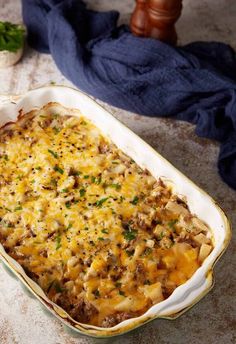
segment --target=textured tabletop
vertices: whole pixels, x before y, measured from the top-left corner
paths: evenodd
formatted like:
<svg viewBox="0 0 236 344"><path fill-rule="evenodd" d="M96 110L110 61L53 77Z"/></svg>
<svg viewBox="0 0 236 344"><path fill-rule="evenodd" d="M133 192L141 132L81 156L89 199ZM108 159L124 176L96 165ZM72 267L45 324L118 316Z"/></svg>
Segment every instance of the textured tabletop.
<svg viewBox="0 0 236 344"><path fill-rule="evenodd" d="M215 288L192 309L175 321L161 320L154 321L124 337L112 339L110 343L135 344L186 344L225 344L236 343L236 302L236 286L235 239L233 239L227 251L218 263L215 269ZM216 164L219 148L216 143L196 136L192 125L175 121L171 119L147 118L105 105L106 108L158 151L191 179L208 192L223 207L236 230L236 192L223 183L217 172ZM22 290L20 284L7 274L0 263L0 344L77 344L94 343L94 340L84 337L75 339L66 333L60 322L55 319L44 314L39 303L34 299L29 298ZM184 8L183 13L177 25L180 44L198 40L219 40L230 44L236 49L236 0L184 0ZM55 82L59 84L72 85L60 74L50 56L38 53L27 47L22 61L14 67L0 71L0 94L6 93L13 94L22 93L30 89ZM89 0L93 8L105 10L110 9L118 9L121 13L121 23L128 22L135 0L110 1L102 0ZM0 0L0 20L8 20L22 23L20 1L14 0Z"/></svg>

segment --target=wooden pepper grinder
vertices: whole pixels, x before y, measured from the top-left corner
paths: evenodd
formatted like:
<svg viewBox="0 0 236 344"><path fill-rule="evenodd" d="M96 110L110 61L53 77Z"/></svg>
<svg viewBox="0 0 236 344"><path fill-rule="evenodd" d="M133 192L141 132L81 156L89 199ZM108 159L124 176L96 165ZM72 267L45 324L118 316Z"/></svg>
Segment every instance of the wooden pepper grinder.
<svg viewBox="0 0 236 344"><path fill-rule="evenodd" d="M176 44L177 40L177 36L174 24L180 16L182 8L182 0L136 0L136 7L131 17L130 23L133 34L143 37L152 37L171 44Z"/></svg>

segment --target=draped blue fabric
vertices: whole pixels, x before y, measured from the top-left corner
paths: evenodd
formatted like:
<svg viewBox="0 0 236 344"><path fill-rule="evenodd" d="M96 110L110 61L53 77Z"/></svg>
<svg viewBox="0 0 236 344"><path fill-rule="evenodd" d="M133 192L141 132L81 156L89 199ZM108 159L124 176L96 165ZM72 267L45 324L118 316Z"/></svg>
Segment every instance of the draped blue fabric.
<svg viewBox="0 0 236 344"><path fill-rule="evenodd" d="M236 58L235 53L230 46L222 43L208 42L197 42L181 47L173 47L157 40L134 37L126 26L117 27L118 12L114 11L106 12L96 12L88 9L83 1L77 0L22 0L23 6L23 18L28 30L28 43L39 52L50 53L61 72L78 87L91 95L115 106L147 116L172 117L195 124L197 135L220 141L221 145L218 162L219 173L225 182L236 190Z"/></svg>

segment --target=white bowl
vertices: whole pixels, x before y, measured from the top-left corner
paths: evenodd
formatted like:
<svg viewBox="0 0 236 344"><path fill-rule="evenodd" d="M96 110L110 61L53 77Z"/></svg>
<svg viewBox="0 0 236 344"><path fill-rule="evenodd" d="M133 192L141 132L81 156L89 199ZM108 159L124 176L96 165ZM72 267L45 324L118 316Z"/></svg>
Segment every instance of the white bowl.
<svg viewBox="0 0 236 344"><path fill-rule="evenodd" d="M19 48L16 52L11 52L6 50L0 51L0 68L4 68L9 67L15 64L19 61L23 54L23 48Z"/></svg>

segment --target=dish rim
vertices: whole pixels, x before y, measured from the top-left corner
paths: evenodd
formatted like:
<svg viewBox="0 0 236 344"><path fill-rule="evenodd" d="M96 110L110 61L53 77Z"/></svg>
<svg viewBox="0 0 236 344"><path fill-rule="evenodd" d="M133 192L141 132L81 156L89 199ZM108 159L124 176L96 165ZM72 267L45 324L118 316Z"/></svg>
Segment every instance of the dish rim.
<svg viewBox="0 0 236 344"><path fill-rule="evenodd" d="M63 313L68 315L64 319L52 306L56 305L57 310L61 308L52 302L48 302L39 295L29 284L27 280L28 279L32 281L23 271L23 274L18 271L12 265L7 258L20 265L6 253L1 252L1 243L0 246L0 257L4 263L27 288L45 307L49 311L60 320L68 327L77 333L90 336L90 337L105 338L111 337L124 334L149 322L158 318L172 320L176 319L190 309L206 295L212 288L214 284L214 272L213 270L215 265L225 251L230 241L232 234L232 229L230 221L221 206L208 194L180 171L170 162L124 124L117 119L103 106L87 94L70 86L58 85L51 85L49 86L44 86L33 89L20 95L13 95L5 96L5 104L0 105L0 111L12 103L17 106L18 102L22 100L32 92L36 92L43 89L46 92L51 89L60 89L65 88L77 92L86 99L98 107L109 116L110 116L115 123L120 125L127 131L136 137L142 145L146 146L150 150L162 160L164 164L168 164L176 172L202 194L208 198L216 208L220 215L224 223L225 236L219 254L215 257L214 261L209 264L205 278L205 282L204 290L192 300L190 304L177 312L164 315L157 314L152 316L144 316L147 312L138 317L127 320L121 323L120 324L126 323L117 329L116 328L119 324L113 327L109 328L106 328L79 323L71 318L63 309ZM0 128L4 127L9 122L5 122ZM72 324L79 324L79 327L76 327ZM45 102L43 106L49 103L50 102ZM188 279L183 285L187 283ZM153 307L152 305L148 311Z"/></svg>

